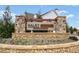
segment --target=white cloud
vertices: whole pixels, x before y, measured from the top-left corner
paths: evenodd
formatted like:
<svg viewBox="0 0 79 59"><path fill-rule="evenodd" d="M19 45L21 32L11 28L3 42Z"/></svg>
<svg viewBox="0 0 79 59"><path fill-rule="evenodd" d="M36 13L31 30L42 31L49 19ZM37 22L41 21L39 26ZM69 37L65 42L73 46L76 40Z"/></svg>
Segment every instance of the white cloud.
<svg viewBox="0 0 79 59"><path fill-rule="evenodd" d="M13 23L14 21L15 23L15 16L16 14L15 13L11 13ZM0 11L0 17L2 18L4 13L4 9L3 11Z"/></svg>
<svg viewBox="0 0 79 59"><path fill-rule="evenodd" d="M67 17L67 19L70 18L74 17L76 15L72 14L68 14Z"/></svg>
<svg viewBox="0 0 79 59"><path fill-rule="evenodd" d="M14 19L16 14L15 13L11 13L12 18Z"/></svg>
<svg viewBox="0 0 79 59"><path fill-rule="evenodd" d="M64 10L58 10L58 14L60 15L67 16L67 19L71 18L75 16L74 14L70 14L68 11Z"/></svg>
<svg viewBox="0 0 79 59"><path fill-rule="evenodd" d="M15 13L11 13L13 23L14 21L15 23L15 18L16 14Z"/></svg>
<svg viewBox="0 0 79 59"><path fill-rule="evenodd" d="M78 7L79 5L69 5L73 7Z"/></svg>
<svg viewBox="0 0 79 59"><path fill-rule="evenodd" d="M69 13L69 12L65 10L61 10L60 9L59 14L65 13L65 14Z"/></svg>
<svg viewBox="0 0 79 59"><path fill-rule="evenodd" d="M63 5L65 6L74 7L78 7L79 5Z"/></svg>
<svg viewBox="0 0 79 59"><path fill-rule="evenodd" d="M58 15L64 14L68 14L69 12L65 10L57 10L55 11L59 14Z"/></svg>
<svg viewBox="0 0 79 59"><path fill-rule="evenodd" d="M0 14L1 18L4 13L4 11L0 11Z"/></svg>

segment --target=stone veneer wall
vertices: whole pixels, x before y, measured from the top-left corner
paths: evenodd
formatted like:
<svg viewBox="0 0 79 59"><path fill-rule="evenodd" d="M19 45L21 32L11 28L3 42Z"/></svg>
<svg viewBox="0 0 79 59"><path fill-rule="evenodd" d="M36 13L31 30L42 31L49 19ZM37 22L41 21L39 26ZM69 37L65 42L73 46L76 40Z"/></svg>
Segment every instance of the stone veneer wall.
<svg viewBox="0 0 79 59"><path fill-rule="evenodd" d="M58 39L64 38L68 38L69 36L69 34L67 33L53 33L51 32L43 33L39 32L41 33L12 33L12 39L49 39L60 38Z"/></svg>
<svg viewBox="0 0 79 59"><path fill-rule="evenodd" d="M0 52L3 52L12 53L10 52L15 53L15 52L18 53L23 53L27 52L31 53L29 52L35 53L39 53L37 52L44 53L48 52L51 53L79 53L79 41L75 42L62 44L48 45L12 45L4 44L0 44Z"/></svg>
<svg viewBox="0 0 79 59"><path fill-rule="evenodd" d="M26 30L26 18L22 15L18 16L16 16L15 27L15 33L24 33Z"/></svg>

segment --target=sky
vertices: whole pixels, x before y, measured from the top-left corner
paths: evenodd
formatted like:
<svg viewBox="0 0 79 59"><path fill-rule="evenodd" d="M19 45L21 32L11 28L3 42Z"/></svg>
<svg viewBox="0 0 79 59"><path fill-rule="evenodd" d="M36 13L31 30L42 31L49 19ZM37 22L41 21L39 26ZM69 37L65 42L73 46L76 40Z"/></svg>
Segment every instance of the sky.
<svg viewBox="0 0 79 59"><path fill-rule="evenodd" d="M48 11L58 9L59 10L59 14L57 15L61 16L65 16L68 18L66 19L68 24L70 25L68 26L72 26L75 27L79 29L79 5L10 5L10 7L11 13L13 17L12 20L15 21L15 15L19 15L24 14L25 11L27 11L27 12L36 14L36 12L37 14L40 10L41 14L48 12ZM1 18L3 13L5 10L6 5L0 5L0 18Z"/></svg>

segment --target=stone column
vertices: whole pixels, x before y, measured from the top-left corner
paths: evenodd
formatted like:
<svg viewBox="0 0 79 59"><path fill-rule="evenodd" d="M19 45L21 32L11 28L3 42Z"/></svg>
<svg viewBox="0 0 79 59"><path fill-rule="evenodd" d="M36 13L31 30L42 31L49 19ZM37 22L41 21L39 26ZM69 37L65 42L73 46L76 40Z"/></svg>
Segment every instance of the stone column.
<svg viewBox="0 0 79 59"><path fill-rule="evenodd" d="M25 33L26 29L25 31L26 27L26 24L25 17L21 15L22 16L16 16L15 29L15 33Z"/></svg>
<svg viewBox="0 0 79 59"><path fill-rule="evenodd" d="M57 27L56 25L57 32L62 33L66 33L66 16L59 16L55 19L57 19Z"/></svg>

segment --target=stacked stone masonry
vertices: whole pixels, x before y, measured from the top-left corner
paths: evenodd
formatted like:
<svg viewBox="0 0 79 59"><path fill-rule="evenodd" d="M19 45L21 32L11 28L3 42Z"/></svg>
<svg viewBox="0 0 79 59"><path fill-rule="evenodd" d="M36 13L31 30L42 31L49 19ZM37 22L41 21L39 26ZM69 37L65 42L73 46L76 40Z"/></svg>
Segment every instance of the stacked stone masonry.
<svg viewBox="0 0 79 59"><path fill-rule="evenodd" d="M75 42L62 44L48 45L28 45L30 46L24 45L12 45L4 44L0 44L0 52L4 52L9 53L7 52L12 53L27 53L25 52L34 53L39 53L37 52L44 53L48 53L46 52L53 53L79 53L79 41Z"/></svg>
<svg viewBox="0 0 79 59"><path fill-rule="evenodd" d="M38 33L12 33L12 39L51 39L60 38L58 39L65 38L65 39L69 38L69 34L67 33L52 33L48 32L44 33L40 33L36 32Z"/></svg>
<svg viewBox="0 0 79 59"><path fill-rule="evenodd" d="M66 16L59 16L54 19L29 19L25 16L21 15L20 16L16 16L15 29L15 33L23 33L29 30L31 31L34 30L45 30L54 32L59 33L66 33ZM50 26L48 26L49 24ZM43 25L44 25L44 26L43 27ZM53 26L51 26L51 25L52 25Z"/></svg>

